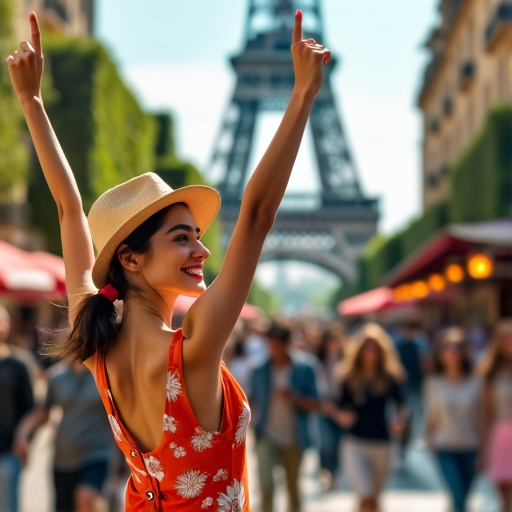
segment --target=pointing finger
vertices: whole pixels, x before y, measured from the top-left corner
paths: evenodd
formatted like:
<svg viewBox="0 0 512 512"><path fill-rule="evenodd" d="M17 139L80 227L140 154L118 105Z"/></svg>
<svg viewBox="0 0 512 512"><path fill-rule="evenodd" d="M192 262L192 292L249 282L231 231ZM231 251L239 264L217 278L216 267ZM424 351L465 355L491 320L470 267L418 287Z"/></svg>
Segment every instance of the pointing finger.
<svg viewBox="0 0 512 512"><path fill-rule="evenodd" d="M300 42L302 39L302 11L298 10L296 12L294 25L292 37L292 44Z"/></svg>
<svg viewBox="0 0 512 512"><path fill-rule="evenodd" d="M40 30L38 20L36 14L32 11L29 16L30 23L31 27L31 33L32 45L38 58L42 58L42 48Z"/></svg>

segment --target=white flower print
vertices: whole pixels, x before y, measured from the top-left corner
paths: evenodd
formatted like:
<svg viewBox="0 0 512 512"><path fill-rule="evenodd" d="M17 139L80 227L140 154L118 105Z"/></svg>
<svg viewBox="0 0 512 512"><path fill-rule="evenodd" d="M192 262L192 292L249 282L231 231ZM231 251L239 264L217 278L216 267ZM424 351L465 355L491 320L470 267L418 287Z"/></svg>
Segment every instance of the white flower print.
<svg viewBox="0 0 512 512"><path fill-rule="evenodd" d="M235 439L237 444L239 445L245 441L247 428L249 424L251 417L250 407L249 407L248 403L244 402L243 404L243 408L242 412L239 417L238 422L237 429L235 435Z"/></svg>
<svg viewBox="0 0 512 512"><path fill-rule="evenodd" d="M223 469L219 469L217 473L213 478L213 481L227 480L228 476L228 474L227 470Z"/></svg>
<svg viewBox="0 0 512 512"><path fill-rule="evenodd" d="M219 512L241 512L244 510L245 502L245 494L243 482L239 482L235 479L232 486L227 486L226 494L222 493L219 493L219 497L217 499L219 506Z"/></svg>
<svg viewBox="0 0 512 512"><path fill-rule="evenodd" d="M117 441L121 441L122 432L120 427L119 424L114 416L109 414L108 417L114 436Z"/></svg>
<svg viewBox="0 0 512 512"><path fill-rule="evenodd" d="M178 396L182 395L182 387L178 371L168 372L167 378L166 393L167 401L171 401L173 402L177 400Z"/></svg>
<svg viewBox="0 0 512 512"><path fill-rule="evenodd" d="M147 476L147 474L145 471L141 470L134 465L127 457L126 460L126 461L130 467L131 467L133 476L136 481L136 482L141 483L141 479L139 477L136 472L137 472L143 475L143 476Z"/></svg>
<svg viewBox="0 0 512 512"><path fill-rule="evenodd" d="M213 498L209 497L205 498L202 503L202 508L205 509L209 507L213 504Z"/></svg>
<svg viewBox="0 0 512 512"><path fill-rule="evenodd" d="M173 442L171 443L170 443L169 447L174 450L174 454L175 458L178 458L186 456L186 452L184 448L185 447L179 446L175 443Z"/></svg>
<svg viewBox="0 0 512 512"><path fill-rule="evenodd" d="M161 462L156 458L152 456L144 458L145 465L147 470L149 474L155 478L160 482L164 479L165 475L163 466Z"/></svg>
<svg viewBox="0 0 512 512"><path fill-rule="evenodd" d="M174 487L182 498L191 498L199 496L201 494L207 478L207 473L201 473L200 470L188 470L177 477Z"/></svg>
<svg viewBox="0 0 512 512"><path fill-rule="evenodd" d="M213 445L212 440L214 434L206 431L200 427L196 427L195 431L195 435L192 437L191 441L194 451L201 452L212 447Z"/></svg>
<svg viewBox="0 0 512 512"><path fill-rule="evenodd" d="M174 417L169 416L166 414L164 414L164 431L168 432L175 433L177 429L177 422Z"/></svg>

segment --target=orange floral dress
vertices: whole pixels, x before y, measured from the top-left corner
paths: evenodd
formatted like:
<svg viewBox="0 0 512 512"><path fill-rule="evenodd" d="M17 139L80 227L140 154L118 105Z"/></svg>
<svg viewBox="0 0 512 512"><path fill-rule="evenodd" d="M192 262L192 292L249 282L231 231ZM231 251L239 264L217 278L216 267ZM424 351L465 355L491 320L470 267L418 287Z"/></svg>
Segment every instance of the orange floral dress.
<svg viewBox="0 0 512 512"><path fill-rule="evenodd" d="M151 452L144 453L139 449L120 419L110 390L104 358L98 352L96 360L96 381L117 443L124 455L131 470L126 492L125 511L187 511L246 512L250 511L246 461L246 432L250 419L250 410L244 393L225 365L220 366L224 400L220 432L207 432L199 425L187 397L183 380L182 361L182 345L184 338L179 328L170 345L167 378L165 412L162 421L162 439L160 445Z"/></svg>

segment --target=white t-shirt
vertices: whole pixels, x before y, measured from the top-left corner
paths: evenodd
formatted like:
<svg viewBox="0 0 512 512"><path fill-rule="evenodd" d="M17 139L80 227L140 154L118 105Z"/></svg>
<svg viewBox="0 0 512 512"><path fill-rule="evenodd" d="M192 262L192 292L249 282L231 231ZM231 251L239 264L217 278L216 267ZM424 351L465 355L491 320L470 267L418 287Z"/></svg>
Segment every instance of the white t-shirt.
<svg viewBox="0 0 512 512"><path fill-rule="evenodd" d="M479 414L481 410L482 384L478 377L468 377L456 383L441 376L428 378L425 384L425 391L427 422L433 425L431 437L431 441L434 448L456 450L462 450L477 449L479 445Z"/></svg>
<svg viewBox="0 0 512 512"><path fill-rule="evenodd" d="M295 409L290 400L283 398L280 392L286 391L290 392L290 379L292 366L289 365L283 368L272 368L272 394L265 426L265 436L271 441L280 446L292 446L298 443Z"/></svg>

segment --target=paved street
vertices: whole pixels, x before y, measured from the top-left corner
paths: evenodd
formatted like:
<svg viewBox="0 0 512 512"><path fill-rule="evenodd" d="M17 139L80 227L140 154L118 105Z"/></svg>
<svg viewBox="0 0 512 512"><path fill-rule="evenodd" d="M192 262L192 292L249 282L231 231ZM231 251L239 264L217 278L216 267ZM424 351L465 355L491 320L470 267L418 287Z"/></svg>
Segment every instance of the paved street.
<svg viewBox="0 0 512 512"><path fill-rule="evenodd" d="M409 452L405 466L394 472L383 500L383 512L448 512L449 504L436 471L435 466L428 453L423 449L416 447ZM51 498L49 472L51 465L51 449L52 429L46 428L39 433L33 446L33 453L23 480L22 512L49 512L49 505ZM317 470L316 455L312 452L307 454L303 468L302 485L305 497L305 512L351 512L353 508L353 498L343 477L338 491L325 493L321 492L316 478ZM498 505L492 489L484 479L478 479L471 501L470 512L498 512ZM258 497L254 458L250 457L252 507L254 511L258 511ZM284 512L286 501L282 486L277 498L279 512ZM280 480L279 471L276 476Z"/></svg>

